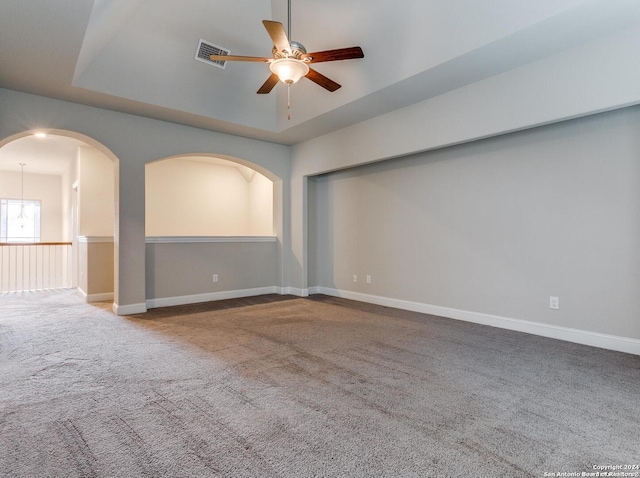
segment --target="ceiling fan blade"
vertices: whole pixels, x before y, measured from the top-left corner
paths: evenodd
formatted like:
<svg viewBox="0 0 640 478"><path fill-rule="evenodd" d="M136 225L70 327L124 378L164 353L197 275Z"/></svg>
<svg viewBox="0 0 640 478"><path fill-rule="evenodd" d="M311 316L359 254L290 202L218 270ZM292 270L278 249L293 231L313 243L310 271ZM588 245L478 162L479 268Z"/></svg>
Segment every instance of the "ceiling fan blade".
<svg viewBox="0 0 640 478"><path fill-rule="evenodd" d="M351 47L338 49L319 52L308 53L301 56L302 59L311 58L309 63L313 63L343 60L363 58L364 54L360 46Z"/></svg>
<svg viewBox="0 0 640 478"><path fill-rule="evenodd" d="M271 58L254 57L246 56L219 55L210 55L210 60L215 61L236 61L259 62L268 62L273 59Z"/></svg>
<svg viewBox="0 0 640 478"><path fill-rule="evenodd" d="M290 43L282 23L268 20L263 20L263 24L272 40L275 47L280 51L290 51L291 49Z"/></svg>
<svg viewBox="0 0 640 478"><path fill-rule="evenodd" d="M305 77L322 87L331 92L335 91L341 87L341 85L337 83L313 69L310 68L309 71Z"/></svg>
<svg viewBox="0 0 640 478"><path fill-rule="evenodd" d="M279 77L275 74L271 74L270 76L260 88L257 92L257 94L268 94L275 86L278 82L279 81Z"/></svg>

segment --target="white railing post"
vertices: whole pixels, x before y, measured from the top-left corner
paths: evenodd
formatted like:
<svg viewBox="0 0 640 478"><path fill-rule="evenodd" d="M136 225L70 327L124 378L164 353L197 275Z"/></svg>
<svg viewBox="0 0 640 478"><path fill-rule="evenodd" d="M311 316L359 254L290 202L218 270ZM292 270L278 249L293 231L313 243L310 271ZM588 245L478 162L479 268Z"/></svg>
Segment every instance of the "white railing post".
<svg viewBox="0 0 640 478"><path fill-rule="evenodd" d="M59 243L0 243L0 292L14 292L32 290L44 290L71 287L72 268L72 245L69 241Z"/></svg>

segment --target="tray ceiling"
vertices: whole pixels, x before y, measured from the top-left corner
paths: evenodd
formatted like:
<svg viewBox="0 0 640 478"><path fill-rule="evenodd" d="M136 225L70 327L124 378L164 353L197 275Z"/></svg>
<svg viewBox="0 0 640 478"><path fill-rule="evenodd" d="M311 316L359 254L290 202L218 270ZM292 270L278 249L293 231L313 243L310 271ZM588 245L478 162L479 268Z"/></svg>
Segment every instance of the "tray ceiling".
<svg viewBox="0 0 640 478"><path fill-rule="evenodd" d="M640 21L640 3L633 0L493 0L405 0L398 2L359 0L292 0L292 39L304 44L309 52L358 45L364 49L365 59L318 64L316 69L344 86L333 94L304 79L292 87L291 121L286 118L286 87L280 83L270 95L255 94L270 73L266 64L230 62L222 69L194 60L200 39L223 47L238 55L270 56L272 44L261 22L264 18L286 23L286 1L249 0L240 2L216 0L98 0L92 1L56 0L4 1L0 1L0 86L91 105L281 143L294 144L443 93L618 31Z"/></svg>

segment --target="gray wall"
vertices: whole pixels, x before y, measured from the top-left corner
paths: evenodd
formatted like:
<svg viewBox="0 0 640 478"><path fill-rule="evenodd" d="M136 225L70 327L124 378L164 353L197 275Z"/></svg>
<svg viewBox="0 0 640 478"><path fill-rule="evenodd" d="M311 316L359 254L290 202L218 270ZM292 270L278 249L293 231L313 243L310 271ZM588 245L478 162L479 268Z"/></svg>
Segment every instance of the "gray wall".
<svg viewBox="0 0 640 478"><path fill-rule="evenodd" d="M640 204L640 107L633 107L454 147L309 178L308 285L386 297L638 339L640 335ZM549 310L550 295L560 297L560 310ZM373 276L371 285L364 281L367 274ZM358 274L358 283L352 282L352 274Z"/></svg>
<svg viewBox="0 0 640 478"><path fill-rule="evenodd" d="M579 46L411 105L295 145L292 149L291 191L291 243L290 281L292 287L304 291L307 287L308 270L307 251L307 177L360 165L455 145L633 105L640 104L640 63L625 60L640 55L640 25L616 34Z"/></svg>
<svg viewBox="0 0 640 478"><path fill-rule="evenodd" d="M146 249L146 292L147 300L152 302L158 299L172 299L187 296L202 296L202 301L212 300L216 293L266 288L270 287L274 289L277 285L276 242L252 242L245 239L246 242L157 243L148 243ZM218 274L218 282L213 283L213 274ZM179 299L167 303L180 303Z"/></svg>

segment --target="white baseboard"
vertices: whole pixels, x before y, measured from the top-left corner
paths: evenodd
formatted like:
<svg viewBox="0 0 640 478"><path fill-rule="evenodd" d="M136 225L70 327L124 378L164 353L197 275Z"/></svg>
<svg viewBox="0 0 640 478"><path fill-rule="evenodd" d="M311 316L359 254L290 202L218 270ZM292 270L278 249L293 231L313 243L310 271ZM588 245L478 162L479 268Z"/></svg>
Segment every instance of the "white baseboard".
<svg viewBox="0 0 640 478"><path fill-rule="evenodd" d="M291 287L279 287L281 288L277 288L277 293L281 295L292 295L300 297L308 297L309 295L309 290L307 289L303 289Z"/></svg>
<svg viewBox="0 0 640 478"><path fill-rule="evenodd" d="M128 315L139 314L147 312L147 307L145 303L132 304L124 305L119 305L114 302L112 309L115 314L121 316Z"/></svg>
<svg viewBox="0 0 640 478"><path fill-rule="evenodd" d="M109 293L93 294L89 294L85 296L85 300L87 303L91 303L109 301L113 301L114 297L114 292Z"/></svg>
<svg viewBox="0 0 640 478"><path fill-rule="evenodd" d="M308 292L312 294L322 294L390 307L433 315L511 330L607 349L633 354L640 355L640 340L557 326L553 325L474 312L427 304L383 297L366 294L323 287L311 287Z"/></svg>
<svg viewBox="0 0 640 478"><path fill-rule="evenodd" d="M86 303L92 303L97 302L112 301L114 298L114 293L110 292L97 294L89 294L85 291L79 287L77 289L78 293L82 296Z"/></svg>
<svg viewBox="0 0 640 478"><path fill-rule="evenodd" d="M268 287L217 292L165 298L150 299L145 302L148 309L155 308L189 304L246 297L269 294L278 293L278 288L274 286Z"/></svg>

